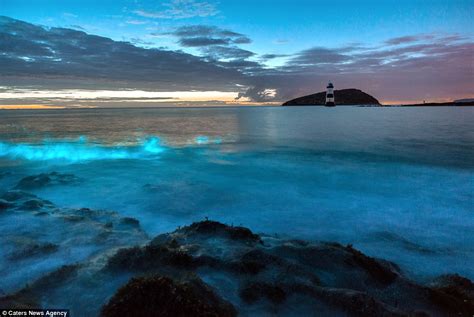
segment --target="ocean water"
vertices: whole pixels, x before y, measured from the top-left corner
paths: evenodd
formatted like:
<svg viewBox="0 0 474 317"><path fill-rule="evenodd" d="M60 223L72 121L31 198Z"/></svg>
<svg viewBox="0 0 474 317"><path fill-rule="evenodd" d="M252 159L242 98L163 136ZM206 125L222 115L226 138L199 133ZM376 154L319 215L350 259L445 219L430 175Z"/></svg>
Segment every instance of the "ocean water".
<svg viewBox="0 0 474 317"><path fill-rule="evenodd" d="M458 273L474 280L474 107L400 108L347 107L287 107L221 108L96 109L0 111L0 190L5 191L15 186L25 176L54 172L74 174L80 182L33 188L30 192L63 208L86 208L116 211L119 215L137 218L149 237L206 218L248 227L253 231L300 239L334 241L352 245L367 254L393 261L411 278L422 281L443 273ZM0 292L11 292L60 265L85 260L114 246L138 243L136 239L122 239L117 244L97 246L85 240L90 231L83 228L70 232L55 222L29 215L0 213L0 255L4 255L24 239L61 244L60 251L39 259L0 260Z"/></svg>

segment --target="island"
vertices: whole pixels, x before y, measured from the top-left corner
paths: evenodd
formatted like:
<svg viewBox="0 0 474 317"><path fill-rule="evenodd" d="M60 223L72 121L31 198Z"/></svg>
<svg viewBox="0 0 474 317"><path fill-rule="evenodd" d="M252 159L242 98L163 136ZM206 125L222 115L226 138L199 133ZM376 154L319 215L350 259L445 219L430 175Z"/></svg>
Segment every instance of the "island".
<svg viewBox="0 0 474 317"><path fill-rule="evenodd" d="M351 88L349 89L343 89L334 91L336 105L374 105L381 106L380 102L374 97L358 89ZM316 93L296 98L288 101L282 104L282 106L304 106L325 105L326 99L326 91Z"/></svg>
<svg viewBox="0 0 474 317"><path fill-rule="evenodd" d="M470 98L465 99L461 99L445 102L427 102L412 104L395 104L383 105L374 97L366 93L359 89L352 88L348 89L334 90L335 102L337 106L357 105L355 106L376 106L399 107L422 107L445 106L474 106L474 99ZM324 106L326 103L326 91L316 93L300 97L284 102L281 106Z"/></svg>

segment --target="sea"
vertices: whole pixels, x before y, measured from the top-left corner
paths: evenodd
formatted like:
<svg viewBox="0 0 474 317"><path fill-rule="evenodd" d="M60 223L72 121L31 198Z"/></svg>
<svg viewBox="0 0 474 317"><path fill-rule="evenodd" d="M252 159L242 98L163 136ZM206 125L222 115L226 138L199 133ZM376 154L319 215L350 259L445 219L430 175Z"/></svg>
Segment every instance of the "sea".
<svg viewBox="0 0 474 317"><path fill-rule="evenodd" d="M25 110L0 110L0 193L15 188L22 178L43 173L72 174L79 182L50 184L27 190L61 208L83 208L112 211L120 215L137 219L149 238L204 219L245 226L258 233L311 241L332 241L351 245L368 255L392 261L409 277L422 282L443 273L457 273L474 280L474 107L341 107L290 107L241 107ZM94 240L80 240L80 235L87 235L87 230L70 232L56 223L16 211L14 216L0 209L0 294L13 292L59 266L87 260L99 252ZM9 252L27 239L58 244L61 251L49 253L47 257L8 257ZM100 253L113 246L100 247Z"/></svg>

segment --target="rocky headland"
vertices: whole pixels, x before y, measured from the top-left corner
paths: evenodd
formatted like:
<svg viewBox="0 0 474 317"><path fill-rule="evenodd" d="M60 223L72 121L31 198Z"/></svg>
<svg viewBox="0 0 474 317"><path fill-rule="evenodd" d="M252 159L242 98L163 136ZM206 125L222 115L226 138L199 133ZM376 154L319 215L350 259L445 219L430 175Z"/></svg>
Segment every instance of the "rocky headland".
<svg viewBox="0 0 474 317"><path fill-rule="evenodd" d="M352 89L347 89L335 90L334 93L336 105L380 105L378 100L372 96L358 89L350 88ZM320 105L325 105L326 97L326 91L316 93L296 98L288 101L282 104L282 106L301 106L305 105L309 106Z"/></svg>

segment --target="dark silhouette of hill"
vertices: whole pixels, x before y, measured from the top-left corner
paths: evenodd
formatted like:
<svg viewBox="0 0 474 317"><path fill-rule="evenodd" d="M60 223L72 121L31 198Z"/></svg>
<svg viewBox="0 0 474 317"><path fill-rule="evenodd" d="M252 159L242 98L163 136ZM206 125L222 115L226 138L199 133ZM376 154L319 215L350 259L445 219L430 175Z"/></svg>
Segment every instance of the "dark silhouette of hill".
<svg viewBox="0 0 474 317"><path fill-rule="evenodd" d="M349 89L335 90L334 92L336 105L380 105L378 100L372 96L358 89ZM300 97L293 99L282 104L283 106L304 105L324 105L326 97L326 91Z"/></svg>

